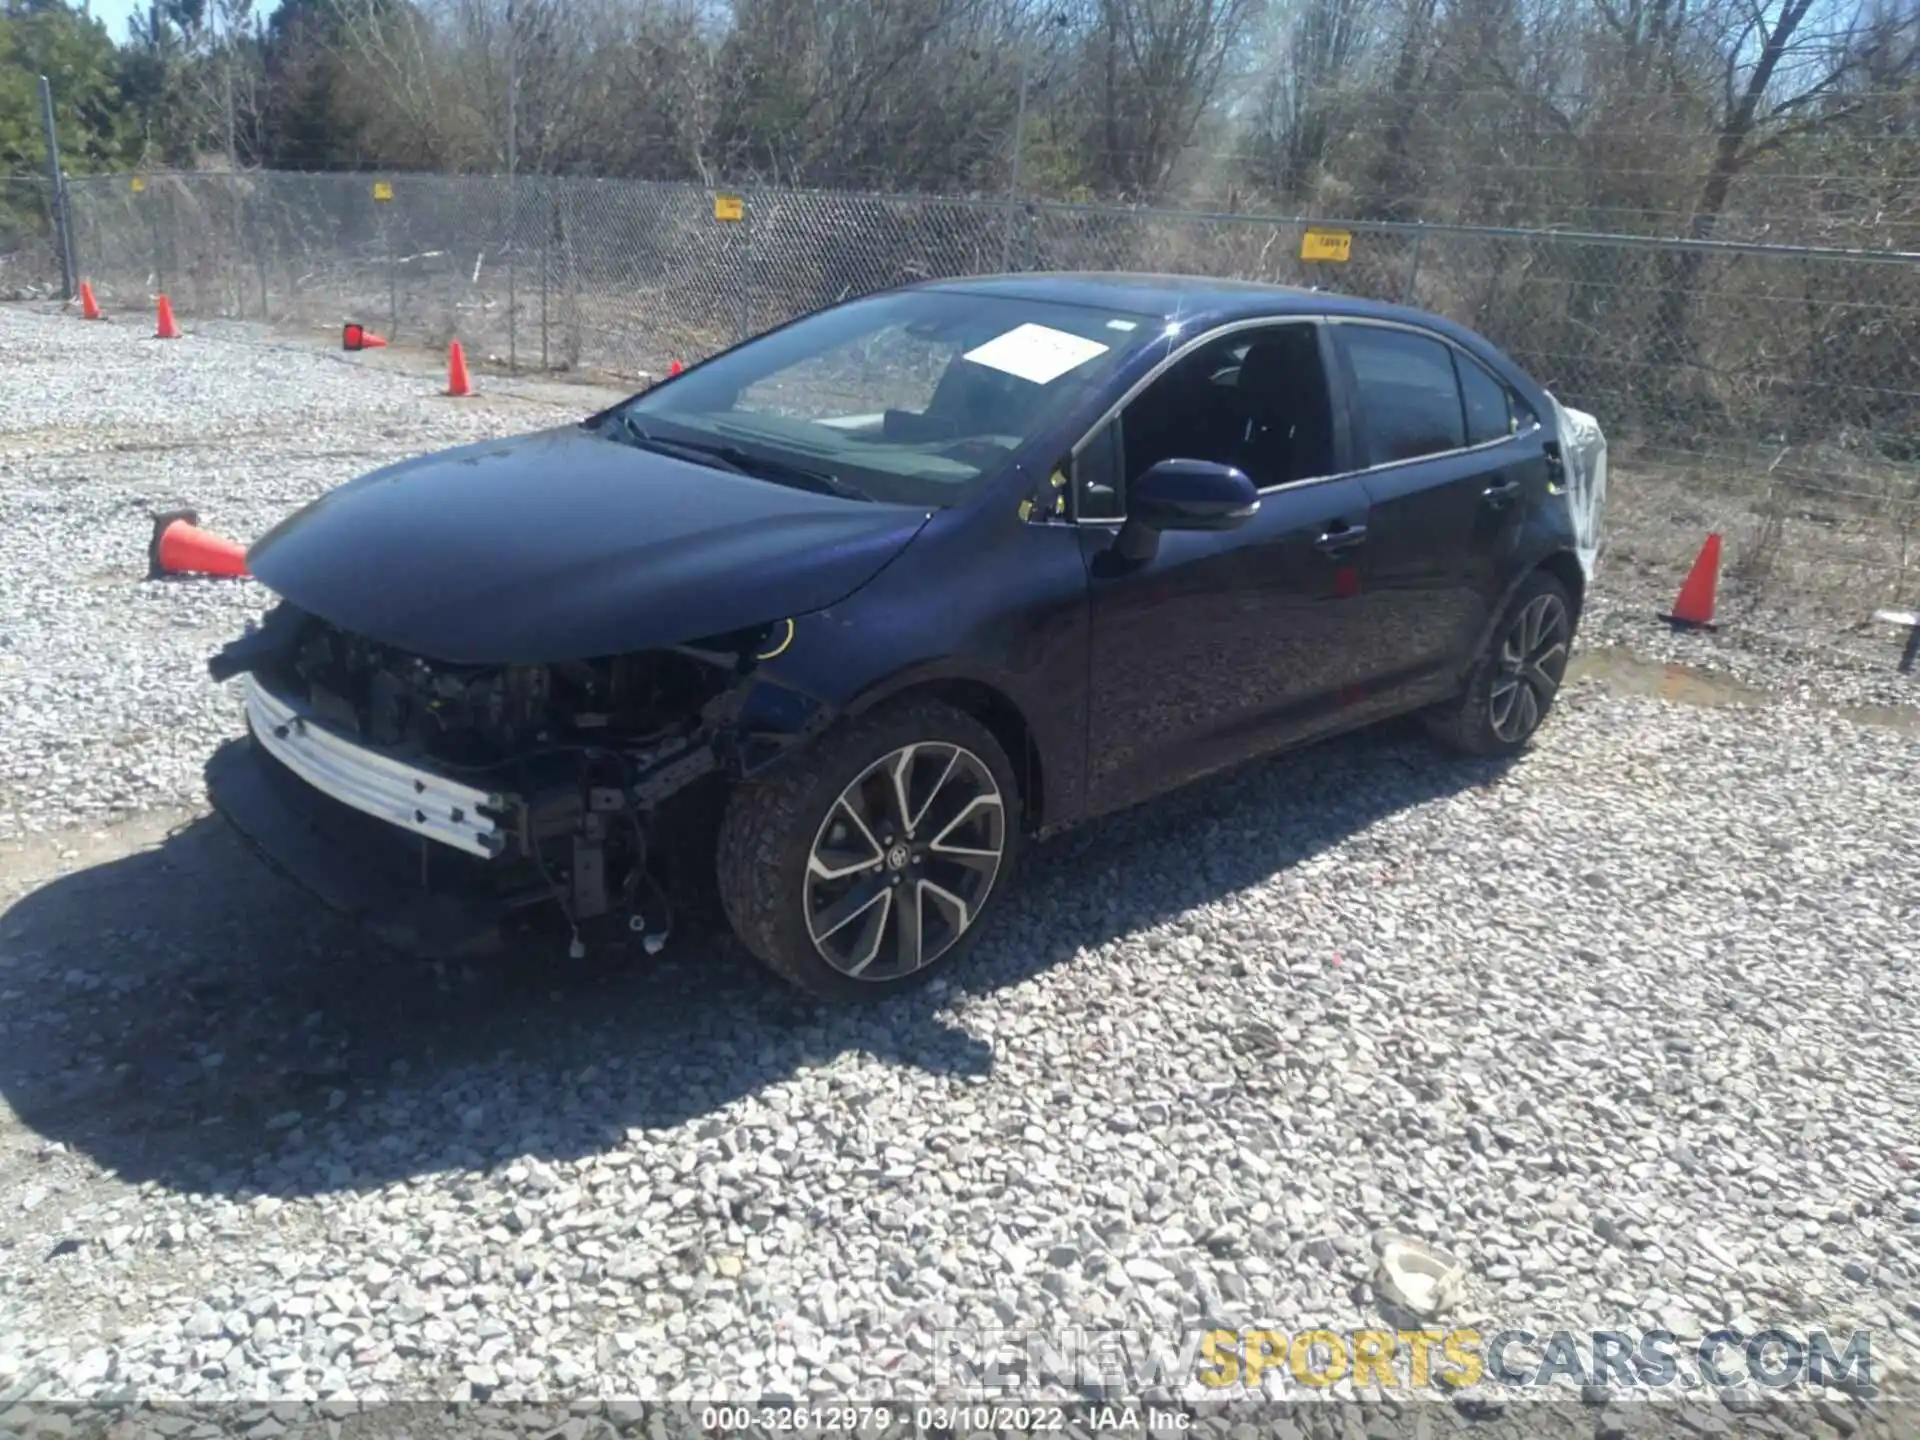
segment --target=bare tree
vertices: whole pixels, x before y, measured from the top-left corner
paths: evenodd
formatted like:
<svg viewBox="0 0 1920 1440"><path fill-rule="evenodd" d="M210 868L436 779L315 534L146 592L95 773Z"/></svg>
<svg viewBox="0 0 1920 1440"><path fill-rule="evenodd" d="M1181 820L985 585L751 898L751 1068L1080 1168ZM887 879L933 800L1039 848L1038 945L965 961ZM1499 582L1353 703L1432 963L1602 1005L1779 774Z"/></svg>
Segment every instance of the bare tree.
<svg viewBox="0 0 1920 1440"><path fill-rule="evenodd" d="M1098 157L1097 172L1105 190L1135 200L1161 195L1210 107L1216 104L1222 79L1260 12L1259 0L1097 0L1092 28L1086 37L1085 82L1088 92L1098 97L1098 108L1088 128L1087 148Z"/></svg>
<svg viewBox="0 0 1920 1440"><path fill-rule="evenodd" d="M1257 187L1291 204L1306 198L1329 157L1348 91L1366 57L1375 0L1304 0L1286 20L1277 48L1277 59L1260 83L1245 146L1249 175Z"/></svg>
<svg viewBox="0 0 1920 1440"><path fill-rule="evenodd" d="M964 184L977 177L983 159L997 169L996 149L1008 135L1016 60L1003 43L1010 10L1005 0L735 0L732 29L723 43L720 71L726 85L719 154L729 168L769 179L891 187Z"/></svg>
<svg viewBox="0 0 1920 1440"><path fill-rule="evenodd" d="M1711 157L1692 207L1688 234L1695 239L1711 238L1724 212L1735 180L1754 160L1800 135L1810 134L1856 111L1856 103L1835 100L1861 61L1860 34L1866 14L1857 3L1842 6L1831 22L1813 19L1815 0L1730 0L1715 33L1721 69ZM1698 249L1673 254L1664 267L1661 301L1655 321L1655 359L1676 382L1672 403L1685 408L1704 400L1703 387L1684 382L1693 349L1690 321L1704 256Z"/></svg>
<svg viewBox="0 0 1920 1440"><path fill-rule="evenodd" d="M231 170L261 155L265 138L264 72L254 0L198 0L169 9L179 37L176 62L171 68L180 101L186 111L196 151L219 155Z"/></svg>
<svg viewBox="0 0 1920 1440"><path fill-rule="evenodd" d="M332 8L333 28L323 41L339 79L334 93L337 109L363 143L389 167L411 169L470 169L486 145L454 57L431 13L383 0L336 0Z"/></svg>

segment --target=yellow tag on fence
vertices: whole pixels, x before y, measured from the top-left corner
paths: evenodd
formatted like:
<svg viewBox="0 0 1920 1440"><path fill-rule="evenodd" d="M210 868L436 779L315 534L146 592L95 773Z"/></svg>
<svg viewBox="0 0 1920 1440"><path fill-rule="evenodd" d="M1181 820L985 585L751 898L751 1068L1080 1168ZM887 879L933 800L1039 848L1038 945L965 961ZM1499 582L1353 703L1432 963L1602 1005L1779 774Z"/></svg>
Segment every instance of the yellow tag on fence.
<svg viewBox="0 0 1920 1440"><path fill-rule="evenodd" d="M391 182L382 181L375 181L372 187L372 199L377 202L392 202L394 194Z"/></svg>
<svg viewBox="0 0 1920 1440"><path fill-rule="evenodd" d="M1347 262L1350 257L1352 233L1344 231L1310 228L1303 235L1299 257L1305 261Z"/></svg>
<svg viewBox="0 0 1920 1440"><path fill-rule="evenodd" d="M717 221L728 222L741 222L744 218L744 202L742 197L735 195L723 195L715 195L714 204L714 216Z"/></svg>
<svg viewBox="0 0 1920 1440"><path fill-rule="evenodd" d="M146 186L145 177L135 176L131 178L130 185L132 192L137 193L145 192Z"/></svg>

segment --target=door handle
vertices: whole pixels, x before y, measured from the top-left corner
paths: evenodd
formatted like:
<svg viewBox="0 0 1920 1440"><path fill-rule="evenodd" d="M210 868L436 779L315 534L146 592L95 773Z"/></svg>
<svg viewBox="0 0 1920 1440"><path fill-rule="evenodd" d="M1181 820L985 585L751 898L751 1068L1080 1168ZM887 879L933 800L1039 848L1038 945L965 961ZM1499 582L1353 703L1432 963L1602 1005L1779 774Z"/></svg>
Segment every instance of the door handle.
<svg viewBox="0 0 1920 1440"><path fill-rule="evenodd" d="M1483 491L1483 499L1495 505L1503 505L1515 499L1521 494L1522 486L1517 480L1505 479L1490 485Z"/></svg>
<svg viewBox="0 0 1920 1440"><path fill-rule="evenodd" d="M1315 548L1323 553L1332 554L1341 552L1364 543L1367 535L1367 528L1364 524L1331 529L1321 534L1315 542Z"/></svg>

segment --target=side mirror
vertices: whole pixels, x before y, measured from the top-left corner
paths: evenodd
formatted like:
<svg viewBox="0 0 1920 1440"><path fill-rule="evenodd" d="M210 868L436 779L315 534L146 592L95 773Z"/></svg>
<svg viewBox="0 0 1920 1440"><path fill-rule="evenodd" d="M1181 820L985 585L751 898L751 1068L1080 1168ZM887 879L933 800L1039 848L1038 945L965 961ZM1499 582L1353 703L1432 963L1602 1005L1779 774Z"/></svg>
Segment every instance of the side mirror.
<svg viewBox="0 0 1920 1440"><path fill-rule="evenodd" d="M1246 474L1231 466L1200 460L1172 458L1154 464L1134 482L1127 497L1128 520L1155 531L1222 531L1237 528L1256 513L1260 504L1257 488Z"/></svg>
<svg viewBox="0 0 1920 1440"><path fill-rule="evenodd" d="M1133 482L1126 499L1127 515L1106 564L1127 568L1146 563L1157 552L1159 535L1166 531L1218 532L1234 529L1256 514L1260 503L1257 488L1246 474L1234 467L1201 460L1174 458L1157 462Z"/></svg>

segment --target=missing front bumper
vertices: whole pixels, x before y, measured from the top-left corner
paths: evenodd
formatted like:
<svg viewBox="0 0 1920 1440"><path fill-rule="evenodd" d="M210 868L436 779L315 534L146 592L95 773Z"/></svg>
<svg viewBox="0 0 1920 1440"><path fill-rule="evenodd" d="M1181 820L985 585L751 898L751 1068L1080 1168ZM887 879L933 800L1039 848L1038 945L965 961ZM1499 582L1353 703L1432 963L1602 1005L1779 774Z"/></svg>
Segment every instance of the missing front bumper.
<svg viewBox="0 0 1920 1440"><path fill-rule="evenodd" d="M498 950L506 937L505 924L517 909L510 899L488 893L480 884L460 885L457 872L446 891L420 884L421 850L432 842L407 836L392 826L319 793L250 737L225 742L209 760L204 771L209 799L251 848L276 870L395 949L424 958L455 958ZM475 867L483 862L441 852L455 866Z"/></svg>
<svg viewBox="0 0 1920 1440"><path fill-rule="evenodd" d="M509 842L500 822L512 803L505 795L474 788L436 773L372 751L331 730L292 701L269 690L252 674L244 678L246 715L257 743L293 774L331 799L408 832L484 858L494 858L505 851Z"/></svg>
<svg viewBox="0 0 1920 1440"><path fill-rule="evenodd" d="M617 739L521 756L507 767L514 793L484 790L388 749L361 742L351 722L344 726L284 691L255 655L242 674L248 737L224 746L206 766L207 787L217 809L271 865L403 951L442 956L492 948L509 933L561 918L579 946L581 926L632 931L652 950L682 899L703 900L713 841L707 823L725 782L756 772L823 727L831 711L791 686L760 684L744 669L704 704L684 735L649 749L622 749ZM474 771L483 784L497 771Z"/></svg>

